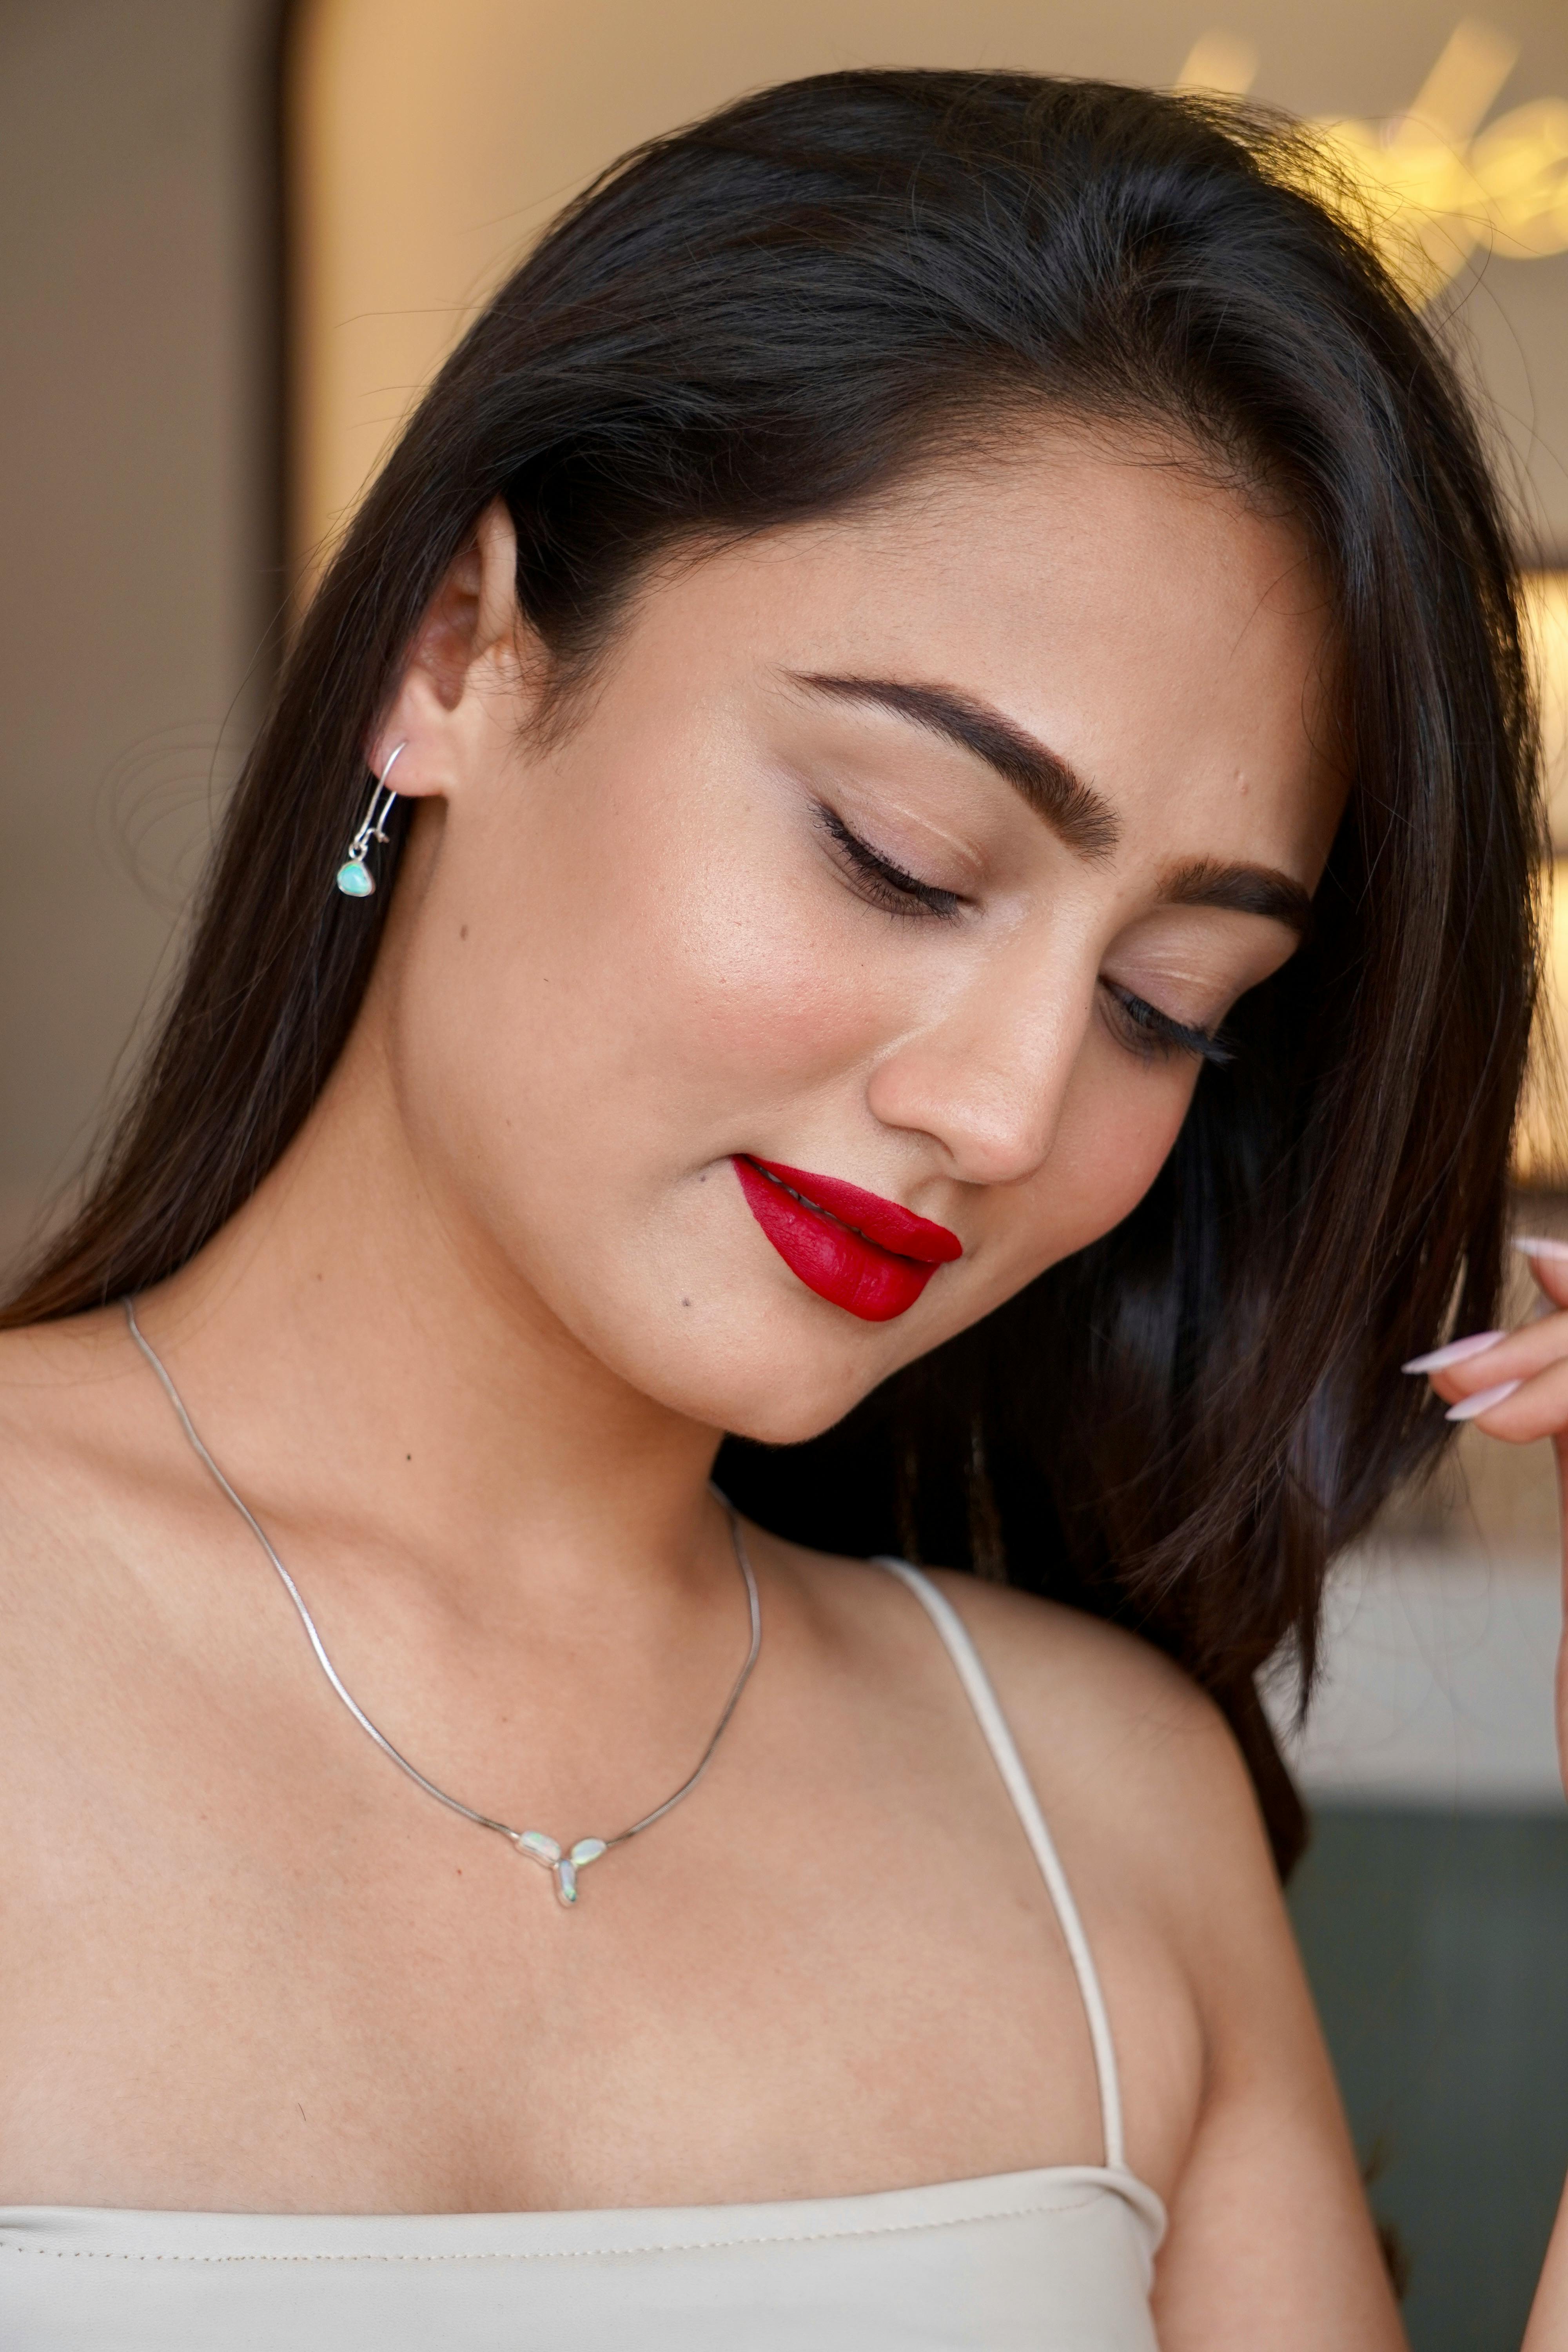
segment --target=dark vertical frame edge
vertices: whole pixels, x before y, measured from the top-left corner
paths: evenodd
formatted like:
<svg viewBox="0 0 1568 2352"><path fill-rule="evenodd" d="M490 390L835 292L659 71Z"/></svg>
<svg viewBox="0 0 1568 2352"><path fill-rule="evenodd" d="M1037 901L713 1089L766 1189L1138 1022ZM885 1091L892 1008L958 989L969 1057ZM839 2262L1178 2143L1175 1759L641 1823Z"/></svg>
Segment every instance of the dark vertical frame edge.
<svg viewBox="0 0 1568 2352"><path fill-rule="evenodd" d="M299 194L294 153L293 83L300 29L310 0L261 0L258 14L258 216L264 249L258 275L258 344L264 368L259 422L258 548L265 607L260 639L268 695L282 660L296 616L296 584L292 522L297 434L294 412L294 324Z"/></svg>

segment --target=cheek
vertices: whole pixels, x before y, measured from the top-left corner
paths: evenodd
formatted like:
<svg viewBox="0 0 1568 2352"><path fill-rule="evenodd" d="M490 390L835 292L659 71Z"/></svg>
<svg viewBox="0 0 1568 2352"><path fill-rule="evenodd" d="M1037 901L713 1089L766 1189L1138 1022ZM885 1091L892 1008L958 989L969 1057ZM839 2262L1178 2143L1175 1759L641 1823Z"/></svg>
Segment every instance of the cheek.
<svg viewBox="0 0 1568 2352"><path fill-rule="evenodd" d="M1068 1092L1053 1163L1061 1211L1074 1229L1070 1248L1080 1248L1119 1224L1145 1194L1170 1154L1190 1105L1199 1072L1190 1062L1142 1066L1108 1044Z"/></svg>
<svg viewBox="0 0 1568 2352"><path fill-rule="evenodd" d="M1197 1073L1187 1065L1140 1066L1109 1046L1086 1057L1068 1091L1049 1160L1027 1190L1028 1201L1016 1240L1016 1254L1027 1268L1010 1286L1015 1291L1040 1272L1110 1232L1139 1204L1168 1158L1190 1105Z"/></svg>
<svg viewBox="0 0 1568 2352"><path fill-rule="evenodd" d="M731 811L721 835L657 796L617 807L614 794L596 812L567 809L521 844L502 832L454 851L431 905L418 993L428 1005L420 1063L448 1132L462 1129L472 1149L491 1157L494 1179L538 1202L539 1189L558 1180L577 1191L605 1181L644 1194L751 1141L755 1116L825 1084L870 1049L877 1026L871 975L838 935L826 952L821 877L763 809Z"/></svg>

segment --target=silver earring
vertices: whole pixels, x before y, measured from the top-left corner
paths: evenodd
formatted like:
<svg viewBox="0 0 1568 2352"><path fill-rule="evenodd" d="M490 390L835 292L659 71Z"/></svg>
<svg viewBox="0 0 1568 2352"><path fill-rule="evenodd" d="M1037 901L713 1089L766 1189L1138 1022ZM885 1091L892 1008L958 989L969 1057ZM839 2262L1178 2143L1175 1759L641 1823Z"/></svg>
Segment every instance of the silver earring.
<svg viewBox="0 0 1568 2352"><path fill-rule="evenodd" d="M337 890L348 897L360 899L374 895L377 884L366 862L372 840L386 843L388 837L384 828L398 794L386 783L393 769L407 744L402 741L395 748L374 788L369 808L335 877Z"/></svg>

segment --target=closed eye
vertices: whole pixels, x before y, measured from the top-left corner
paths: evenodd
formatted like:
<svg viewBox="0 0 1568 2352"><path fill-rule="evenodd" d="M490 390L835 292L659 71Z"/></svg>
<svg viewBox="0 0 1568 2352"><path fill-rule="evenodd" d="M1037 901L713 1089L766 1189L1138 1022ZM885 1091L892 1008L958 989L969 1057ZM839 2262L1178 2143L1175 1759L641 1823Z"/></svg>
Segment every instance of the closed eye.
<svg viewBox="0 0 1568 2352"><path fill-rule="evenodd" d="M835 811L820 803L816 808L816 820L831 845L837 863L846 870L858 894L868 903L901 917L932 916L951 921L967 903L960 895L923 882L879 855L850 830Z"/></svg>
<svg viewBox="0 0 1568 2352"><path fill-rule="evenodd" d="M903 918L927 915L952 921L967 903L960 894L922 882L875 851L826 804L816 804L816 818L857 890L867 902ZM1179 1053L1218 1066L1235 1058L1221 1035L1177 1021L1131 991L1109 981L1101 982L1110 1008L1110 1020L1123 1044L1142 1060L1160 1060Z"/></svg>
<svg viewBox="0 0 1568 2352"><path fill-rule="evenodd" d="M1128 1049L1144 1060L1167 1059L1176 1053L1185 1054L1208 1063L1223 1065L1235 1058L1221 1036L1194 1026L1181 1024L1139 996L1110 981L1100 982L1111 1009L1109 1016L1113 1029Z"/></svg>

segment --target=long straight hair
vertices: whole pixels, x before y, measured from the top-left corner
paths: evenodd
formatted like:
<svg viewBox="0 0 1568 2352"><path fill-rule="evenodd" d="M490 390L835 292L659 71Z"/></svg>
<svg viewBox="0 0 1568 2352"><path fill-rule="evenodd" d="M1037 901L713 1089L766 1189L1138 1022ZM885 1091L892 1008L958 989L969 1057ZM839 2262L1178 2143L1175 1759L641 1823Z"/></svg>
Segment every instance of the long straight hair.
<svg viewBox="0 0 1568 2352"><path fill-rule="evenodd" d="M845 1552L896 1549L1051 1593L1137 1628L1215 1694L1247 1754L1282 1865L1301 1842L1301 1814L1258 1707L1258 1671L1292 1641L1310 1677L1325 1563L1442 1440L1440 1414L1396 1366L1450 1326L1488 1321L1498 1295L1509 1149L1535 991L1536 754L1508 533L1468 404L1441 348L1346 221L1306 194L1317 164L1302 132L1258 112L1109 85L952 71L834 74L768 90L634 152L569 208L470 331L416 413L321 583L222 828L182 981L77 1214L9 1303L7 1323L72 1315L172 1275L244 1203L300 1129L357 1017L391 892L351 907L331 884L367 784L363 751L430 598L490 499L504 498L518 526L518 600L567 686L591 669L637 582L662 551L825 515L1050 412L1163 436L1223 478L1288 509L1310 544L1334 607L1348 803L1303 950L1237 1011L1230 1064L1205 1069L1174 1151L1143 1202L1116 1230L887 1385L825 1437L783 1451L728 1442L719 1475L737 1500L781 1530Z"/></svg>

